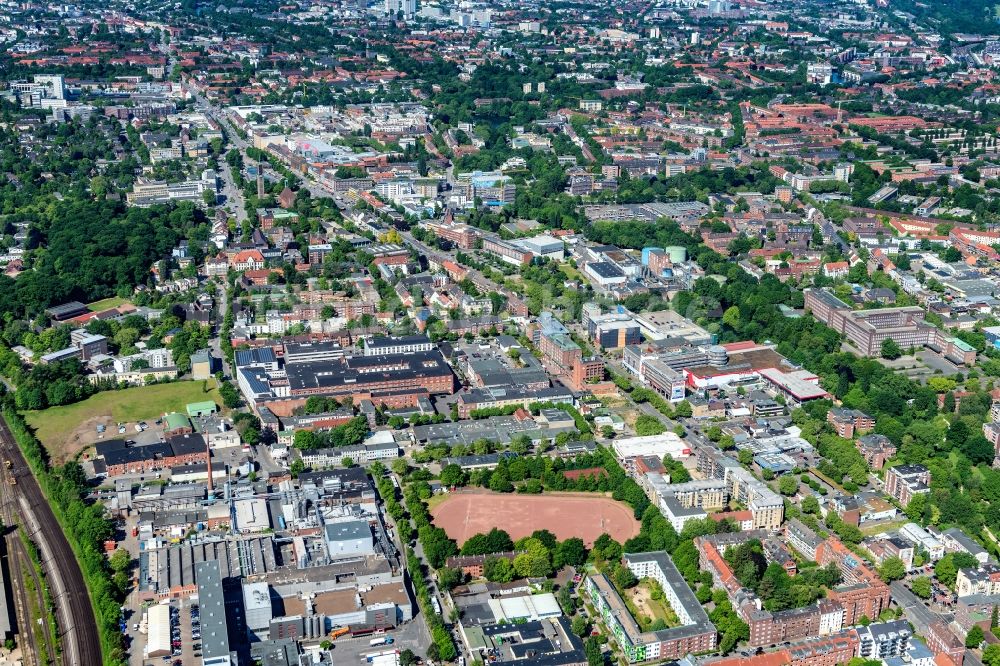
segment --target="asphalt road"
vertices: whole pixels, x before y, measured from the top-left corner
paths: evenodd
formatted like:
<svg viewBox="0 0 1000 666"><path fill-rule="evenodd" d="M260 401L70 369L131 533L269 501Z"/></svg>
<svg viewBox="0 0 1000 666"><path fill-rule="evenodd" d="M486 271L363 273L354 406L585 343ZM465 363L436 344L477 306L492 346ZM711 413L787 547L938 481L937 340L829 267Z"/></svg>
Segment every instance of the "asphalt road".
<svg viewBox="0 0 1000 666"><path fill-rule="evenodd" d="M18 483L10 489L26 529L41 551L46 578L51 588L58 615L57 619L63 651L63 663L67 666L102 666L101 649L94 613L81 570L69 543L18 446L14 441L5 421L0 417L0 456L11 461Z"/></svg>

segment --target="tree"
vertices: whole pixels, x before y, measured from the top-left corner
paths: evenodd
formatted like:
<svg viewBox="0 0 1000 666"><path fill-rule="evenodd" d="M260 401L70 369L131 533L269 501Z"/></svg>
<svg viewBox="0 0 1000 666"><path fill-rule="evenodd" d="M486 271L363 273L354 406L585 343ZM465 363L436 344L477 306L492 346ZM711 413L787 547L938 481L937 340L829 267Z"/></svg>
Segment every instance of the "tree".
<svg viewBox="0 0 1000 666"><path fill-rule="evenodd" d="M598 636L589 636L584 642L585 652L588 662L588 666L604 666L605 662L605 658L602 649L602 638Z"/></svg>
<svg viewBox="0 0 1000 666"><path fill-rule="evenodd" d="M911 584L911 591L917 596L922 599L929 599L932 594L932 583L930 577L926 576L919 576L914 578Z"/></svg>
<svg viewBox="0 0 1000 666"><path fill-rule="evenodd" d="M722 320L724 324L735 330L739 330L741 325L741 314L739 308L734 305L726 309L723 315Z"/></svg>
<svg viewBox="0 0 1000 666"><path fill-rule="evenodd" d="M689 418L692 416L693 412L691 405L687 400L683 400L677 404L674 411L676 416L680 418Z"/></svg>
<svg viewBox="0 0 1000 666"><path fill-rule="evenodd" d="M483 562L484 577L489 581L503 583L512 581L515 573L511 562L504 558L488 557Z"/></svg>
<svg viewBox="0 0 1000 666"><path fill-rule="evenodd" d="M292 462L289 467L289 471L292 478L295 479L303 472L305 471L305 465L301 458L295 458Z"/></svg>
<svg viewBox="0 0 1000 666"><path fill-rule="evenodd" d="M237 407L241 404L241 399L238 390L229 382L223 382L219 388L219 392L223 400L224 406L229 409L233 409Z"/></svg>
<svg viewBox="0 0 1000 666"><path fill-rule="evenodd" d="M109 559L109 563L112 570L117 573L127 571L131 565L131 557L128 551L124 549L117 549Z"/></svg>
<svg viewBox="0 0 1000 666"><path fill-rule="evenodd" d="M816 515L820 512L820 508L819 503L815 496L811 495L807 495L802 501L800 506L803 513Z"/></svg>
<svg viewBox="0 0 1000 666"><path fill-rule="evenodd" d="M580 566L586 562L588 552L582 539L576 537L572 537L561 542L557 548L557 558L563 565Z"/></svg>
<svg viewBox="0 0 1000 666"><path fill-rule="evenodd" d="M354 459L348 456L341 457L340 465L347 468L354 467L355 463Z"/></svg>
<svg viewBox="0 0 1000 666"><path fill-rule="evenodd" d="M636 419L635 428L637 435L642 436L648 436L662 434L666 429L660 420L651 415L643 414Z"/></svg>
<svg viewBox="0 0 1000 666"><path fill-rule="evenodd" d="M400 666L415 666L417 662L417 657L411 649L407 648L400 652L399 658L400 662Z"/></svg>
<svg viewBox="0 0 1000 666"><path fill-rule="evenodd" d="M578 615L572 619L571 629L574 634L580 637L586 636L589 630L589 624L585 616L582 615Z"/></svg>
<svg viewBox="0 0 1000 666"><path fill-rule="evenodd" d="M745 466L749 466L753 461L753 452L749 449L741 449L738 454L738 459L741 464Z"/></svg>
<svg viewBox="0 0 1000 666"><path fill-rule="evenodd" d="M637 579L633 572L626 566L619 566L615 569L614 576L614 581L617 586L622 589L627 589L632 587L637 584Z"/></svg>
<svg viewBox="0 0 1000 666"><path fill-rule="evenodd" d="M905 508L904 512L908 518L915 521L919 521L923 516L925 511L927 494L923 493L919 493L912 496L912 498Z"/></svg>
<svg viewBox="0 0 1000 666"><path fill-rule="evenodd" d="M299 429L295 431L293 438L293 446L298 449L307 450L318 448L321 445L319 439L316 433L309 430Z"/></svg>
<svg viewBox="0 0 1000 666"><path fill-rule="evenodd" d="M495 492L506 493L513 492L514 488L507 471L504 466L500 466L490 475L489 488Z"/></svg>
<svg viewBox="0 0 1000 666"><path fill-rule="evenodd" d="M518 575L522 577L545 577L552 573L550 554L547 548L538 539L530 538L523 543L524 551L515 557L513 564Z"/></svg>
<svg viewBox="0 0 1000 666"><path fill-rule="evenodd" d="M786 475L781 477L778 484L779 492L784 495L789 496L795 495L798 491L799 485L794 476Z"/></svg>
<svg viewBox="0 0 1000 666"><path fill-rule="evenodd" d="M965 568L978 568L978 562L972 555L962 552L948 553L937 562L934 567L935 575L943 584L954 590L958 570Z"/></svg>
<svg viewBox="0 0 1000 666"><path fill-rule="evenodd" d="M965 646L969 649L976 649L981 645L985 638L983 629L978 625L973 625L968 632L965 639Z"/></svg>
<svg viewBox="0 0 1000 666"><path fill-rule="evenodd" d="M906 574L906 567L903 561L898 557L890 557L883 561L878 568L878 576L885 582L890 582L904 578Z"/></svg>
<svg viewBox="0 0 1000 666"><path fill-rule="evenodd" d="M501 529L494 527L486 534L486 544L489 552L493 553L502 552L508 552L514 550L514 544L507 532Z"/></svg>
<svg viewBox="0 0 1000 666"><path fill-rule="evenodd" d="M606 533L602 533L595 541L593 548L591 552L596 554L605 560L610 561L615 561L621 558L622 552L622 546Z"/></svg>
<svg viewBox="0 0 1000 666"><path fill-rule="evenodd" d="M449 487L460 486L465 484L465 473L459 465L452 463L442 468L439 478L442 485Z"/></svg>
<svg viewBox="0 0 1000 666"><path fill-rule="evenodd" d="M446 590L450 590L463 582L464 576L461 570L453 568L445 567L438 570L437 573L439 585Z"/></svg>
<svg viewBox="0 0 1000 666"><path fill-rule="evenodd" d="M982 658L983 663L987 666L1000 666L1000 644L992 643L984 648Z"/></svg>
<svg viewBox="0 0 1000 666"><path fill-rule="evenodd" d="M891 360L898 359L902 354L902 350L896 342L890 338L886 338L881 345L881 354L882 358Z"/></svg>

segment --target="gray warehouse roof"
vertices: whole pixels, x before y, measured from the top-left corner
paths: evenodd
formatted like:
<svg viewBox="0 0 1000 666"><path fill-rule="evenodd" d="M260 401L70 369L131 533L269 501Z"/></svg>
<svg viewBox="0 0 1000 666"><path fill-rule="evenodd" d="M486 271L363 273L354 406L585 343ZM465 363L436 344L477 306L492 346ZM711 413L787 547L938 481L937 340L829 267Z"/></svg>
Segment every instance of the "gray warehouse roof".
<svg viewBox="0 0 1000 666"><path fill-rule="evenodd" d="M368 539L372 538L371 528L367 521L359 520L354 520L335 523L330 523L325 526L325 533L327 541L347 541L359 539Z"/></svg>
<svg viewBox="0 0 1000 666"><path fill-rule="evenodd" d="M197 582L199 603L201 609L203 662L209 662L213 659L228 657L231 653L229 641L225 602L220 568L217 562L203 562L195 565L195 574Z"/></svg>

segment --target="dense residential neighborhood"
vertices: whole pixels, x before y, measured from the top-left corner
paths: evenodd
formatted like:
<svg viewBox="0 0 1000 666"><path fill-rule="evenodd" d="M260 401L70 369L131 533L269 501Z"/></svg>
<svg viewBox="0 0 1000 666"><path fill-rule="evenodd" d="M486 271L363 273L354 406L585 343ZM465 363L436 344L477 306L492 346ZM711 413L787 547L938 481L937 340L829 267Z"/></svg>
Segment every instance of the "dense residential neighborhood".
<svg viewBox="0 0 1000 666"><path fill-rule="evenodd" d="M683 0L538 3L434 0L54 3L0 0L0 518L0 664L96 666L490 666L604 666L661 663L683 666L1000 666L1000 10L982 0Z"/></svg>

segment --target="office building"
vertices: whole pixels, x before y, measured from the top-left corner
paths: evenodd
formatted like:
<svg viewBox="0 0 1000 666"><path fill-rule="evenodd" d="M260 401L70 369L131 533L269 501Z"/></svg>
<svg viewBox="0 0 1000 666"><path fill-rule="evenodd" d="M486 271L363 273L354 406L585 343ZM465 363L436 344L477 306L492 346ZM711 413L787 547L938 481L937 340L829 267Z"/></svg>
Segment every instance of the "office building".
<svg viewBox="0 0 1000 666"><path fill-rule="evenodd" d="M855 310L825 289L805 289L805 309L811 312L816 319L842 334L864 355L870 357L880 356L883 342L890 338L902 349L929 347L956 363L970 365L976 361L975 349L958 339L950 336L924 321L924 309L919 307L885 308L865 310Z"/></svg>

